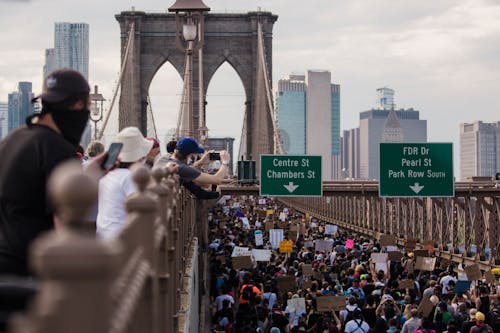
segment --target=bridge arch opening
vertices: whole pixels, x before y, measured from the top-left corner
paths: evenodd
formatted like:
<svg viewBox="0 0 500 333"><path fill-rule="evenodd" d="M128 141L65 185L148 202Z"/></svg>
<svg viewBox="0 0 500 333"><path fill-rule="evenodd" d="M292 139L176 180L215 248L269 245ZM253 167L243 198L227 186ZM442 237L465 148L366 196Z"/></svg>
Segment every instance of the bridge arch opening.
<svg viewBox="0 0 500 333"><path fill-rule="evenodd" d="M231 137L235 139L233 149L233 161L238 160L238 155L242 133L245 111L245 103L247 98L243 83L240 77L232 65L228 61L224 61L219 67L208 83L206 98L207 103L206 108L206 124L209 130L209 137Z"/></svg>
<svg viewBox="0 0 500 333"><path fill-rule="evenodd" d="M183 79L175 67L167 60L158 70L154 75L148 90L150 102L158 136L161 144L161 149L162 153L166 152L165 147L167 142L171 140L177 126L178 115L181 104L183 85ZM149 122L150 118L148 116L148 135L152 126Z"/></svg>

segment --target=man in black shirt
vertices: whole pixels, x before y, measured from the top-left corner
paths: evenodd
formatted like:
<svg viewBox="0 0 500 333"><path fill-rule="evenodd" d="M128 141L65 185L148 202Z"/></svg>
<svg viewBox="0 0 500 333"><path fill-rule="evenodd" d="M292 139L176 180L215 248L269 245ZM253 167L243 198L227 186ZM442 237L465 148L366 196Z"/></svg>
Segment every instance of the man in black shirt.
<svg viewBox="0 0 500 333"><path fill-rule="evenodd" d="M54 211L46 196L46 186L47 180L54 168L63 162L76 157L76 149L89 118L89 86L85 78L78 72L68 69L60 69L49 74L44 83L43 93L36 98L41 98L42 110L40 114L28 117L26 125L11 132L0 144L0 155L2 159L0 166L0 274L11 274L26 275L30 274L27 262L28 250L32 241L42 233L53 228L53 219ZM95 160L94 164L99 162L103 158Z"/></svg>

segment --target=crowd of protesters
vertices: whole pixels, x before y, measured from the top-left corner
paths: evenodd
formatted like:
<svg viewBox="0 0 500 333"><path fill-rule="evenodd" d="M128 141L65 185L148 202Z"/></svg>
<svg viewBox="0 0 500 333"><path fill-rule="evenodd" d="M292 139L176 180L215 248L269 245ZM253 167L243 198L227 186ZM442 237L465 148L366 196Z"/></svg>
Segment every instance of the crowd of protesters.
<svg viewBox="0 0 500 333"><path fill-rule="evenodd" d="M415 269L415 253L401 249L402 259L385 262L387 269L376 271L370 255L386 250L375 240L338 229L334 235L325 234L326 224L285 206L277 201L252 196L239 198L224 197L209 216L210 226L210 239L211 295L213 302L213 331L230 333L251 332L298 332L321 333L345 332L350 333L386 332L421 333L462 332L467 333L500 332L500 306L497 287L482 280L472 282L471 287L461 291L454 289L464 278L462 268L449 262L437 259L435 267L427 271ZM251 249L268 249L272 252L269 261L252 261L248 268L233 269L235 247L247 247ZM284 229L284 240L288 240L288 235L292 235L294 244L291 253L282 253L270 243L269 234L265 225L270 223L273 229L280 227ZM331 311L318 311L318 298L329 296L345 296L345 306ZM295 278L296 288L280 291L279 281L284 275ZM313 240L330 240L333 244L331 251L315 251ZM303 297L305 304L304 309L290 307L290 300ZM304 226L298 235L287 230L297 220ZM264 236L262 245L256 246L255 230L261 230ZM304 274L304 265L312 265L313 273ZM351 249L345 245L348 239L355 240ZM408 280L413 282L403 288L399 285ZM278 222L281 217L286 226Z"/></svg>

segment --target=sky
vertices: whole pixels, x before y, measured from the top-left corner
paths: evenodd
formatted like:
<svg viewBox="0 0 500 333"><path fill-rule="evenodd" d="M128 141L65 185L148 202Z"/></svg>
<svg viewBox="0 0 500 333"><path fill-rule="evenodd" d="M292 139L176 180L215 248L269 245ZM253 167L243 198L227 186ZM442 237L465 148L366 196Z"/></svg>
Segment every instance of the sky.
<svg viewBox="0 0 500 333"><path fill-rule="evenodd" d="M453 142L456 163L458 159L459 123L477 121L500 121L500 0L308 0L203 0L215 12L243 12L263 9L280 16L274 27L273 43L273 82L292 73L303 73L309 69L324 69L332 72L332 81L341 85L341 129L357 127L359 123L359 113L376 105L376 88L386 86L395 90L396 107L414 108L420 111L421 118L428 120L428 141L433 142ZM148 12L163 12L175 1L143 0L70 1L56 0L0 0L0 101L6 101L8 93L15 89L18 81L32 81L36 92L40 92L45 49L53 46L54 22L85 22L90 24L90 84L97 84L105 97L110 101L120 68L120 31L114 15L132 8ZM211 136L234 136L239 142L245 101L243 87L236 74L229 65L223 65L208 87L207 123ZM175 127L182 84L180 77L168 63L159 71L152 84L150 94L160 139L164 137L169 128ZM112 118L117 116L115 108Z"/></svg>

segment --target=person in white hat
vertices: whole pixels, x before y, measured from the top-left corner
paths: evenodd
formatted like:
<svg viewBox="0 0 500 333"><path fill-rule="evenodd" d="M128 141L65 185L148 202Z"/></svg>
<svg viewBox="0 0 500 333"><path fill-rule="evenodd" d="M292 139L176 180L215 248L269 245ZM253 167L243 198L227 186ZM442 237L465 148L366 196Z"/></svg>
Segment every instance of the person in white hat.
<svg viewBox="0 0 500 333"><path fill-rule="evenodd" d="M126 127L117 135L116 142L124 144L118 158L120 162L119 167L113 170L100 180L99 184L98 207L98 212L96 224L97 228L97 234L102 238L107 239L115 237L123 228L126 218L125 201L128 196L137 190L132 178L130 167L136 163L142 163L153 146L153 141L147 140L137 127Z"/></svg>

